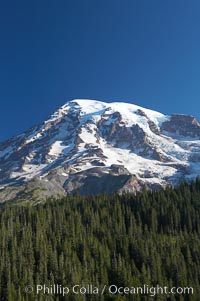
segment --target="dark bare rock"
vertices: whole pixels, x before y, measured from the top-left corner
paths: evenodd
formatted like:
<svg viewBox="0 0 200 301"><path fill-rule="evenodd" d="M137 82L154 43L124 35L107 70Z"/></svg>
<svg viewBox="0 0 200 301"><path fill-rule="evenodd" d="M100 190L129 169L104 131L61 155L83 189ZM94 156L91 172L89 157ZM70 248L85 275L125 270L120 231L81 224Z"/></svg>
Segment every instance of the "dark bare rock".
<svg viewBox="0 0 200 301"><path fill-rule="evenodd" d="M192 116L177 114L172 114L172 115L169 121L164 122L161 127L161 131L163 132L167 132L172 134L177 135L194 138L200 138L200 123Z"/></svg>

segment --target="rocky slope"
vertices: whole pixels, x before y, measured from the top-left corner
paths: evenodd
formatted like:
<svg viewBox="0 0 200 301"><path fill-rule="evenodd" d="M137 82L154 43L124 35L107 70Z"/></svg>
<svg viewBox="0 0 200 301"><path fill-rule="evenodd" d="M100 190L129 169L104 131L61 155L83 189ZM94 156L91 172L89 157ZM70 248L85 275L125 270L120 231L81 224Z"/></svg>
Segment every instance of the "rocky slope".
<svg viewBox="0 0 200 301"><path fill-rule="evenodd" d="M72 100L61 107L45 121L23 133L4 142L0 143L0 201L2 202L13 199L26 199L33 196L37 197L78 192L82 194L90 194L107 193L140 190L143 186L155 187L159 185L176 184L182 179L188 179L193 178L200 174L200 124L194 117L176 114L169 116L128 103L108 103L92 100Z"/></svg>

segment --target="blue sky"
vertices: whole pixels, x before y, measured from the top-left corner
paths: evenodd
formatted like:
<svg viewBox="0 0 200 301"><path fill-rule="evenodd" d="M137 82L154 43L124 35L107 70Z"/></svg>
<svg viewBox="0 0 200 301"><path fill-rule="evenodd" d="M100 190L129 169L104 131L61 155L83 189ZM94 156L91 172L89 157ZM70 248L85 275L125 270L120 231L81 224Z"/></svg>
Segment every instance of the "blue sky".
<svg viewBox="0 0 200 301"><path fill-rule="evenodd" d="M50 0L18 1L1 1L0 6L0 105L1 110L0 127L0 141L21 132L44 119L56 109L70 99L79 98L87 98L108 101L121 101L130 102L168 114L175 113L191 114L200 119L200 20L199 16L200 6L200 0L185 1L169 0L170 1L150 0L75 0L55 1Z"/></svg>

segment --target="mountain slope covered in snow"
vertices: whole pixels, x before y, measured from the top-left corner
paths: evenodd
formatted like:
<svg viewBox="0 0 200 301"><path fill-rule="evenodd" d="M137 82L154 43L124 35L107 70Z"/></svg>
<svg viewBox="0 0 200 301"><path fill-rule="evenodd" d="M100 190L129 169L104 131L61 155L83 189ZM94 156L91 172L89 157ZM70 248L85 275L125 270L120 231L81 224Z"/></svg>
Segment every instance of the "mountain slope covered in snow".
<svg viewBox="0 0 200 301"><path fill-rule="evenodd" d="M31 190L36 195L45 197L50 195L72 193L78 192L82 194L96 194L106 192L110 193L128 191L133 192L145 186L154 188L159 185L176 184L182 179L191 179L200 174L200 124L194 117L176 114L169 116L131 104L117 102L109 103L93 100L78 100L68 102L51 115L47 120L30 129L22 134L0 143L0 200L4 201L16 198L26 198Z"/></svg>

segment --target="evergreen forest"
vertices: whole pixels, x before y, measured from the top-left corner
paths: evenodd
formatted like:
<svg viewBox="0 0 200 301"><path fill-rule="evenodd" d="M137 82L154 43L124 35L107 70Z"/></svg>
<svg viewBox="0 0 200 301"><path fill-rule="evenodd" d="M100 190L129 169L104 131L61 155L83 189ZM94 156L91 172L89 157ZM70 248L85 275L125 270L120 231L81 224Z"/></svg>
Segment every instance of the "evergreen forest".
<svg viewBox="0 0 200 301"><path fill-rule="evenodd" d="M3 204L0 208L0 301L33 301L42 300L92 301L96 300L105 301L118 301L122 300L141 301L153 300L160 301L200 301L200 178L197 179L189 183L183 183L175 188L169 187L165 189L161 188L156 191L145 190L137 194L86 196L76 195L50 199L36 203L32 202L9 203ZM36 285L43 285L50 286L56 284L65 287L71 287L75 285L86 286L90 284L101 289L105 286L114 285L121 287L141 287L145 284L149 286L188 287L193 287L193 294L157 294L153 296L146 294L111 294L106 289L104 294L74 294L71 290L67 295L36 293ZM31 293L26 291L27 286L34 288Z"/></svg>

